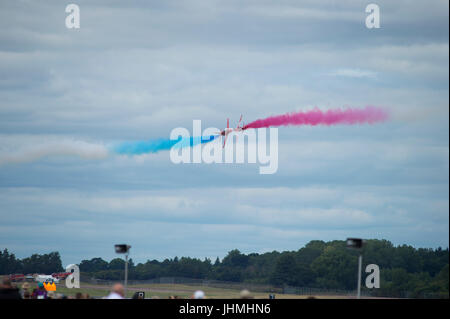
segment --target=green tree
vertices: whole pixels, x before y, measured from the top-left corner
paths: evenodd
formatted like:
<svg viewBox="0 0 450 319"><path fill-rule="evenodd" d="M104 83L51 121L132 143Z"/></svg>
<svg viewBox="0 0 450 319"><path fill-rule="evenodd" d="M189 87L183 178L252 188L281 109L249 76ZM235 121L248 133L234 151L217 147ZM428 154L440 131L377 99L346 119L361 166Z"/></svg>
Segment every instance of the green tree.
<svg viewBox="0 0 450 319"><path fill-rule="evenodd" d="M271 282L276 285L296 285L297 283L296 279L297 273L297 265L295 259L292 254L286 254L281 255L278 259L275 268L274 272L271 277Z"/></svg>
<svg viewBox="0 0 450 319"><path fill-rule="evenodd" d="M312 271L316 274L316 283L319 287L341 289L352 289L356 287L357 279L357 258L349 253L345 248L329 246L324 251L321 256L315 259L311 266Z"/></svg>
<svg viewBox="0 0 450 319"><path fill-rule="evenodd" d="M81 272L94 272L103 271L108 269L108 262L106 261L101 258L93 258L90 260L84 260L80 263L79 267Z"/></svg>
<svg viewBox="0 0 450 319"><path fill-rule="evenodd" d="M244 254L243 254L238 250L236 249L229 252L226 257L222 260L222 264L225 266L232 267L236 267L245 268L248 264L249 257Z"/></svg>
<svg viewBox="0 0 450 319"><path fill-rule="evenodd" d="M125 261L121 258L114 258L109 262L108 269L113 270L124 270L125 266Z"/></svg>
<svg viewBox="0 0 450 319"><path fill-rule="evenodd" d="M50 252L52 253L42 255L36 254L22 260L23 268L24 273L40 273L51 274L51 273L64 271L60 257L59 252Z"/></svg>
<svg viewBox="0 0 450 319"><path fill-rule="evenodd" d="M2 275L15 273L19 273L23 271L22 263L17 259L16 258L14 254L8 252L6 248L2 251L4 252L0 251L0 274Z"/></svg>

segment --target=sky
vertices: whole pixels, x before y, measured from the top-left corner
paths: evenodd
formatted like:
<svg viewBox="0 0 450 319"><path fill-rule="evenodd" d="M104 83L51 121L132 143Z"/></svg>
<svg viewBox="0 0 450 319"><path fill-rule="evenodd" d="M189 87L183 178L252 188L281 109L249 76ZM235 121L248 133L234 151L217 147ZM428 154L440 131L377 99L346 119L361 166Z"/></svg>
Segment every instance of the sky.
<svg viewBox="0 0 450 319"><path fill-rule="evenodd" d="M244 253L297 250L312 240L344 240L348 237L386 239L398 245L433 248L449 246L449 1L376 1L380 8L380 28L368 29L365 24L367 1L232 0L140 1L73 0L80 8L80 29L67 29L64 1L3 0L0 5L0 249L6 248L20 258L59 250L64 265L96 257L115 259L114 244L125 243L132 245L130 256L135 262L184 256L202 258L223 258L233 248ZM370 105L384 107L391 115L389 122L374 125L295 127L283 127L278 130L279 150L278 171L271 175L259 175L258 164L172 164L168 151L134 156L111 154L109 146L119 142L168 138L173 128L184 127L192 131L193 120L201 119L203 127L224 127L228 116L233 127L242 113L246 122L267 116L311 109L361 108Z"/></svg>

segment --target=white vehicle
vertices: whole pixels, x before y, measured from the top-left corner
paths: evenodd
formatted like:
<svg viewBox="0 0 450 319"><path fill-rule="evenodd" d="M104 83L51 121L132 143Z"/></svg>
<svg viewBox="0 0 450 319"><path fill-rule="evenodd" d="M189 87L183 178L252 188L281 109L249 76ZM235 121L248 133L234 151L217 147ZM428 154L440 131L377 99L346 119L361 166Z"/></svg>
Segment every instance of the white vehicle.
<svg viewBox="0 0 450 319"><path fill-rule="evenodd" d="M59 283L59 279L54 277L50 275L39 275L35 277L36 282L50 282Z"/></svg>

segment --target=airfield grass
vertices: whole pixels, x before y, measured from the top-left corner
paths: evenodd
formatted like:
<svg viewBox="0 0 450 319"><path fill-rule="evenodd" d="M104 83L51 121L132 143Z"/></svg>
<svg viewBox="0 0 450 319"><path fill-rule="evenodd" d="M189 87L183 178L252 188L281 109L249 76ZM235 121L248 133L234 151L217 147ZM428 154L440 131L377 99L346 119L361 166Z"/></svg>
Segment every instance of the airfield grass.
<svg viewBox="0 0 450 319"><path fill-rule="evenodd" d="M172 296L177 296L182 299L186 299L191 297L194 291L199 290L204 290L207 299L238 299L240 296L240 290L231 288L220 288L197 285L169 284L144 284L140 285L129 285L127 291L127 297L131 298L136 291L145 291L145 298L155 298L166 299ZM80 283L80 288L67 288L63 285L58 285L56 293L61 293L65 295L74 297L77 293L88 294L92 297L96 298L100 298L108 295L110 290L110 286L99 285L95 285L87 283ZM277 299L304 299L310 297L306 295L282 294L275 294ZM250 294L256 299L268 299L270 292L257 292ZM347 296L327 296L323 295L317 296L315 294L314 298L339 299L344 299L349 297Z"/></svg>
<svg viewBox="0 0 450 319"><path fill-rule="evenodd" d="M236 299L240 298L240 289L234 288L222 288L199 285L175 284L140 284L138 285L128 285L127 294L127 298L131 298L137 291L145 291L145 298L154 298L167 299L171 296L176 296L182 299L189 299L196 290L200 290L204 291L207 299ZM60 293L69 297L75 297L76 293L86 294L94 298L101 298L107 296L112 286L80 282L80 288L67 288L63 283L57 284L56 293ZM280 294L275 292L275 299L307 299L310 295ZM316 298L321 299L347 299L353 297L334 295L312 295ZM251 292L251 296L256 299L268 299L270 292ZM29 282L32 291L37 283ZM16 282L15 285L20 288L24 282Z"/></svg>

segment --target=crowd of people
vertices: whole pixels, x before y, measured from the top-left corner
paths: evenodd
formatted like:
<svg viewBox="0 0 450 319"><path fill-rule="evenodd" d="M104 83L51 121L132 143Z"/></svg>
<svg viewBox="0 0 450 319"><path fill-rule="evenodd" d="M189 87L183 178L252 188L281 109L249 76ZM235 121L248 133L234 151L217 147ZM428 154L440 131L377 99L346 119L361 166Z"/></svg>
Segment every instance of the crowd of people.
<svg viewBox="0 0 450 319"><path fill-rule="evenodd" d="M78 292L73 296L66 296L60 293L56 293L55 291L47 291L43 283L41 282L37 283L34 287L28 282L23 283L20 289L7 278L4 278L0 286L0 299L92 299L89 294ZM101 299L125 299L125 290L122 284L117 283L113 285L111 290L108 295ZM191 299L207 299L203 290L197 290L192 294ZM249 299L253 298L251 294L248 290L245 289L240 292L240 299ZM140 292L136 292L131 299L144 299L144 294ZM171 299L183 299L182 297L173 295L168 297ZM159 296L152 296L151 299L159 299Z"/></svg>
<svg viewBox="0 0 450 319"><path fill-rule="evenodd" d="M20 290L16 285L11 283L10 279L4 278L0 286L0 299L90 299L89 294L83 294L79 292L76 293L75 296L69 296L69 297L54 291L47 291L43 283L39 281L32 289L32 285L28 282L23 283Z"/></svg>

